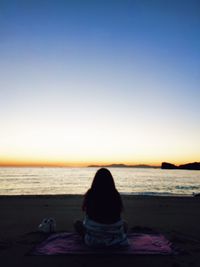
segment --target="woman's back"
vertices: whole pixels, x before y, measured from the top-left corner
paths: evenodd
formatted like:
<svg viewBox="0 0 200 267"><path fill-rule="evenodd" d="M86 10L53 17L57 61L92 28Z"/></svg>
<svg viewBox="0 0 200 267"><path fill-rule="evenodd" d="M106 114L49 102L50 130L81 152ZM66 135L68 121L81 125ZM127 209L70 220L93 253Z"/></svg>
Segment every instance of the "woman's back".
<svg viewBox="0 0 200 267"><path fill-rule="evenodd" d="M107 224L111 224L116 222L121 219L122 203L121 198L119 192L118 194L117 190L113 190L113 192L106 192L106 189L105 191L100 193L92 191L93 190L89 189L85 196L83 207L85 211L89 218L97 222Z"/></svg>
<svg viewBox="0 0 200 267"><path fill-rule="evenodd" d="M122 202L121 197L115 186L113 178L109 170L103 168L98 170L93 180L92 184L90 188L85 195L82 208L85 213L85 218L83 223L85 231L84 239L86 244L93 247L99 247L122 246L126 246L128 243L126 234L124 230L124 224L121 218L122 206Z"/></svg>

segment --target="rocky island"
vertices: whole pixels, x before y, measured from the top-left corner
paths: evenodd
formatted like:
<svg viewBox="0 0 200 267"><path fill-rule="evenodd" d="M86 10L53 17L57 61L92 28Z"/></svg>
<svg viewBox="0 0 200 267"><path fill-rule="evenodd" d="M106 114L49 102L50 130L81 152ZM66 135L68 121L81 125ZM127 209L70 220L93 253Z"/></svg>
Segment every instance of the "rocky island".
<svg viewBox="0 0 200 267"><path fill-rule="evenodd" d="M200 162L189 163L177 166L173 164L167 162L163 162L161 166L161 169L178 169L193 170L200 170Z"/></svg>

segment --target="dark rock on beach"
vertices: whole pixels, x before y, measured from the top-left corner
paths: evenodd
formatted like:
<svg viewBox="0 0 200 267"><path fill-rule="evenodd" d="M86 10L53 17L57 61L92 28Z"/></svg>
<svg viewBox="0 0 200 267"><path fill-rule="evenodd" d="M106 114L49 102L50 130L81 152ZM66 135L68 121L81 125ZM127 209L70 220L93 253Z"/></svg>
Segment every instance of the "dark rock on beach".
<svg viewBox="0 0 200 267"><path fill-rule="evenodd" d="M193 196L196 197L200 197L200 193L194 193Z"/></svg>

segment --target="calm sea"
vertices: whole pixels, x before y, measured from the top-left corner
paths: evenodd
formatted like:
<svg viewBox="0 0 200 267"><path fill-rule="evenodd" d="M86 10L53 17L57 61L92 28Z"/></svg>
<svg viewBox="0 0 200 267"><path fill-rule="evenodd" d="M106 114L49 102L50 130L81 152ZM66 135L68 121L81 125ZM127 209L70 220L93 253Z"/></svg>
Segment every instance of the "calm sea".
<svg viewBox="0 0 200 267"><path fill-rule="evenodd" d="M0 168L0 195L16 195L61 194L84 194L91 184L93 177L98 168ZM178 170L147 169L137 168L109 168L115 180L116 186L120 193L125 194L135 194L158 195L192 195L192 193L200 193L200 171Z"/></svg>

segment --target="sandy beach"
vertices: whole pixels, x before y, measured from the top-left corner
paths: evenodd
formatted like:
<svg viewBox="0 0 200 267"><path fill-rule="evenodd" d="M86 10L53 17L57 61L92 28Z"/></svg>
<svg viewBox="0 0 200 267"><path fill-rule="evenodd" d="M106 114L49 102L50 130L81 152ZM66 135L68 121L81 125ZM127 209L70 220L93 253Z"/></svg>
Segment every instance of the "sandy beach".
<svg viewBox="0 0 200 267"><path fill-rule="evenodd" d="M41 240L41 235L37 232L39 223L46 217L51 217L55 218L57 225L56 231L73 231L73 222L78 219L82 219L84 215L80 208L82 200L82 196L76 195L61 195L57 196L0 196L0 212L1 216L0 223L0 250L1 266L48 266L78 266L150 266L150 261L152 266L171 266L175 267L182 266L200 266L200 198L196 197L159 197L137 196L123 196L124 205L125 209L122 217L127 221L130 229L134 227L148 227L159 231L166 235L175 245L186 252L175 256L161 256L121 255L117 256L109 255L90 255L48 256L29 256L25 255Z"/></svg>

